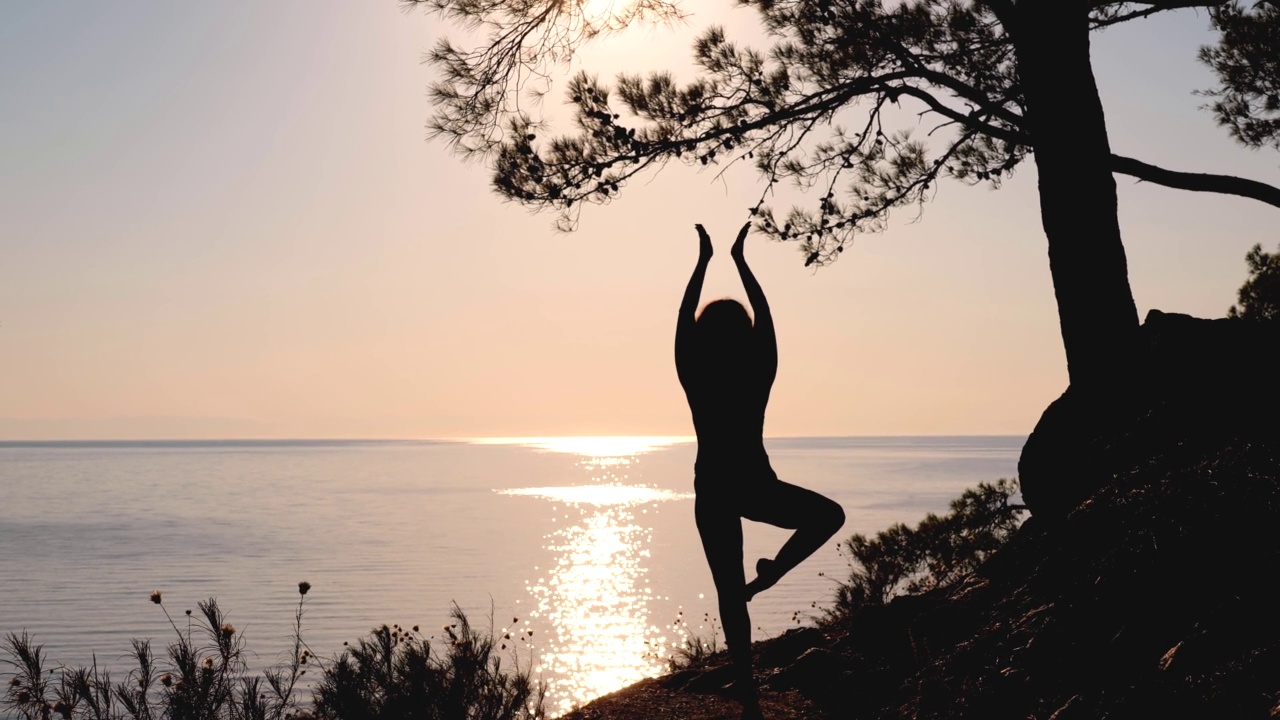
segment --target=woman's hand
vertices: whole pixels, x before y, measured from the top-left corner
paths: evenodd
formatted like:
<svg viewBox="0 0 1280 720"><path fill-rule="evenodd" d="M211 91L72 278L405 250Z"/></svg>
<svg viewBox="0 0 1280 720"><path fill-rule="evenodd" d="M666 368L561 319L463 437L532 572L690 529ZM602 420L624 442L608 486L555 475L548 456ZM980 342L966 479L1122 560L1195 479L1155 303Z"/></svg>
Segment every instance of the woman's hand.
<svg viewBox="0 0 1280 720"><path fill-rule="evenodd" d="M744 251L745 239L751 226L751 222L747 222L741 229L731 249L731 257L736 261L740 261L744 260Z"/></svg>
<svg viewBox="0 0 1280 720"><path fill-rule="evenodd" d="M703 261L709 260L713 255L713 248L711 240L704 227L700 224L695 224L700 240L700 250L699 259Z"/></svg>

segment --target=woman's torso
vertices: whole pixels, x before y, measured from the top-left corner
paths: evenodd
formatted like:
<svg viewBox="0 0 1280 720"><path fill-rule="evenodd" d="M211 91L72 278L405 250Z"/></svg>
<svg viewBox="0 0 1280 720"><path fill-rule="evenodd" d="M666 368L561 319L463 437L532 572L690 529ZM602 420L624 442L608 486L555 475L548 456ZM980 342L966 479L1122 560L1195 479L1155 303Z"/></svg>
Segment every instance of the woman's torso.
<svg viewBox="0 0 1280 720"><path fill-rule="evenodd" d="M773 379L772 373L755 353L739 358L728 368L705 361L696 362L685 388L698 443L695 473L699 485L749 482L754 479L774 477L763 442L764 417Z"/></svg>

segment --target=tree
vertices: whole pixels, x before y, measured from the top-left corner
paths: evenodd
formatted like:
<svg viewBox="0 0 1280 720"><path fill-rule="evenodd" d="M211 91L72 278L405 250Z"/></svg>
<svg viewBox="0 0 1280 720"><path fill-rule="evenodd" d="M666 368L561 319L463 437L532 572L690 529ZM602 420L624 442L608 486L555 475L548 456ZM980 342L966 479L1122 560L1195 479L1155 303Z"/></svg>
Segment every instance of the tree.
<svg viewBox="0 0 1280 720"><path fill-rule="evenodd" d="M555 208L565 229L574 227L582 204L607 202L631 179L673 160L705 165L753 161L765 184L753 209L755 230L777 240L801 242L807 264L832 262L856 233L882 230L892 209L926 203L942 179L997 186L1031 155L1037 165L1041 211L1072 387L1101 396L1125 382L1138 325L1118 220L1114 172L1179 189L1234 194L1280 207L1280 188L1242 178L1171 170L1112 153L1089 55L1091 32L1163 12L1205 7L1222 40L1200 54L1221 79L1212 110L1240 142L1253 147L1280 144L1280 104L1277 99L1280 16L1275 0L1256 1L1248 9L1235 0L845 0L738 0L757 9L772 44L766 51L739 46L718 27L707 28L693 48L701 76L683 86L667 71L620 75L611 87L585 72L573 76L566 89L578 131L545 138L546 122L529 111L527 95L547 92L551 72L583 43L638 20L680 17L679 6L669 0L632 0L621 17L593 17L591 0L409 0L488 34L484 44L469 50L441 41L428 58L441 74L431 93L437 109L428 127L461 154L491 161L496 192L534 208ZM790 179L819 196L816 208L793 208L782 218L765 202L776 185ZM934 123L924 139L894 128L893 115L911 110ZM861 111L851 129L836 122L854 109Z"/></svg>
<svg viewBox="0 0 1280 720"><path fill-rule="evenodd" d="M1246 256L1250 276L1238 291L1238 305L1233 305L1227 313L1230 318L1249 320L1280 320L1280 250L1273 254L1263 252L1260 244L1250 249Z"/></svg>

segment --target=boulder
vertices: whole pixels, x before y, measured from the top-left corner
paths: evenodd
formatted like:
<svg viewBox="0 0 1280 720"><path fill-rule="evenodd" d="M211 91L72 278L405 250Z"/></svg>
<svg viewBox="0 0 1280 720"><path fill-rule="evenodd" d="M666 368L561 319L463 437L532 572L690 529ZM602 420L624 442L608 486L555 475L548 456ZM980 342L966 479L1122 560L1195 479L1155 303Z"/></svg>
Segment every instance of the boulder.
<svg viewBox="0 0 1280 720"><path fill-rule="evenodd" d="M1118 475L1189 443L1214 443L1226 438L1274 438L1280 429L1280 413L1276 412L1280 389L1280 323L1231 319L1204 319L1152 309L1140 329L1138 347L1129 380L1119 389L1093 393L1072 386L1046 409L1024 445L1017 468L1024 501L1034 516L1049 520L1062 519Z"/></svg>
<svg viewBox="0 0 1280 720"><path fill-rule="evenodd" d="M791 629L776 638L768 641L761 650L757 664L761 668L773 668L787 666L793 663L808 650L823 645L825 640L820 631L814 627L801 627Z"/></svg>

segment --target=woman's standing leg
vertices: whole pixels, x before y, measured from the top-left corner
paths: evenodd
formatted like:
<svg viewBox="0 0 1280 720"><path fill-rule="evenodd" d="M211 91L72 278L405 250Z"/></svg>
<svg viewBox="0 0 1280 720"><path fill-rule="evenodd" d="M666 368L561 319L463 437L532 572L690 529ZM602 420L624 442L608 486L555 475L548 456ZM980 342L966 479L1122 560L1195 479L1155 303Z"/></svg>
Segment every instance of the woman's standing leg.
<svg viewBox="0 0 1280 720"><path fill-rule="evenodd" d="M743 540L741 518L723 502L718 502L701 492L695 499L695 517L697 526L716 589L720 616L724 629L727 647L735 670L735 681L738 697L743 706L743 718L760 717L757 693L751 666L750 621L748 612L743 565Z"/></svg>
<svg viewBox="0 0 1280 720"><path fill-rule="evenodd" d="M745 599L749 601L758 593L773 586L787 573L815 552L843 526L846 517L840 505L819 493L777 480L762 484L760 489L747 497L748 504L743 511L744 517L795 531L784 544L773 559L763 558L757 562L757 577L745 585Z"/></svg>

